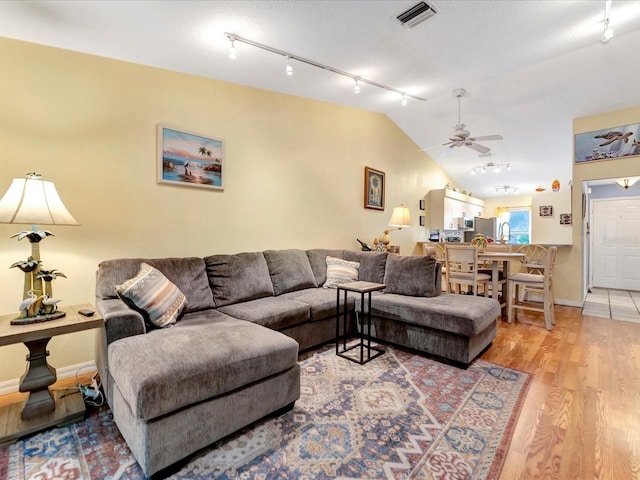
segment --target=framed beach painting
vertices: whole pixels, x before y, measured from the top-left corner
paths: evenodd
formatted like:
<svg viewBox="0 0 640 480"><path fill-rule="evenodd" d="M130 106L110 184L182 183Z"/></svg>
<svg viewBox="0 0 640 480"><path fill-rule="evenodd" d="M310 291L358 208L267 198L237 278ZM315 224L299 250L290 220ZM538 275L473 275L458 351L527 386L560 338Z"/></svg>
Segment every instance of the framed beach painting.
<svg viewBox="0 0 640 480"><path fill-rule="evenodd" d="M385 194L385 173L381 171L373 169L369 167L365 167L364 190L364 208L384 210Z"/></svg>
<svg viewBox="0 0 640 480"><path fill-rule="evenodd" d="M191 132L158 124L157 171L158 182L181 186L195 187L219 190L223 190L224 154L224 144L222 140L213 138L202 134Z"/></svg>

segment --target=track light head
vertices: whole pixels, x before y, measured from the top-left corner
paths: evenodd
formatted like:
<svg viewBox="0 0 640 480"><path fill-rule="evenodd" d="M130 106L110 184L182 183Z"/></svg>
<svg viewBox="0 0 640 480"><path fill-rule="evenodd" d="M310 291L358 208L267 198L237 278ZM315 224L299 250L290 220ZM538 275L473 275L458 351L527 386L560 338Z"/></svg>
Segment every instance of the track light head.
<svg viewBox="0 0 640 480"><path fill-rule="evenodd" d="M229 36L230 46L228 53L230 59L233 60L237 59L237 51L234 44L234 40L231 36L230 38Z"/></svg>
<svg viewBox="0 0 640 480"><path fill-rule="evenodd" d="M291 65L290 64L290 59L288 55L286 58L286 75L290 76L293 75L293 69Z"/></svg>
<svg viewBox="0 0 640 480"><path fill-rule="evenodd" d="M358 78L354 79L355 83L354 88L354 92L356 95L360 93L360 88Z"/></svg>
<svg viewBox="0 0 640 480"><path fill-rule="evenodd" d="M406 106L407 104L407 99L405 94L403 92L402 97L402 106Z"/></svg>

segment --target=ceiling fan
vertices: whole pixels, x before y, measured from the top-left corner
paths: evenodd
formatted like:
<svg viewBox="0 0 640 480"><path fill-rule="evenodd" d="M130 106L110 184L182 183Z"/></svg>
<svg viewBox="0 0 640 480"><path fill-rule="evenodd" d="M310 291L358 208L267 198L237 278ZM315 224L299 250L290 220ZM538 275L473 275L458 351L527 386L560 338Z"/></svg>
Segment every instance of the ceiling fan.
<svg viewBox="0 0 640 480"><path fill-rule="evenodd" d="M449 142L443 144L443 146L449 146L449 148L465 146L476 151L485 156L488 155L491 149L476 142L478 141L499 140L504 138L500 135L490 135L486 136L472 137L469 131L465 129L465 125L460 122L460 107L461 99L465 93L465 89L457 89L453 92L458 100L458 123L455 127L449 138Z"/></svg>

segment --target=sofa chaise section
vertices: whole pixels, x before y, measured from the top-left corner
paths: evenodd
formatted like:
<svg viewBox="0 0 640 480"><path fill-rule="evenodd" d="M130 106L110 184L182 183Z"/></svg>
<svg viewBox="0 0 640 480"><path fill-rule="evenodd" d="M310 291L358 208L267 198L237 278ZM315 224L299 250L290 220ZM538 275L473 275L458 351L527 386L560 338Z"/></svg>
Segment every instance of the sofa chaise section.
<svg viewBox="0 0 640 480"><path fill-rule="evenodd" d="M113 378L112 410L118 427L145 473L153 473L267 415L294 403L299 397L299 367L297 363L298 345L294 340L275 331L250 322L235 319L215 310L188 314L172 328L152 331L145 335L121 339L109 347L108 358Z"/></svg>

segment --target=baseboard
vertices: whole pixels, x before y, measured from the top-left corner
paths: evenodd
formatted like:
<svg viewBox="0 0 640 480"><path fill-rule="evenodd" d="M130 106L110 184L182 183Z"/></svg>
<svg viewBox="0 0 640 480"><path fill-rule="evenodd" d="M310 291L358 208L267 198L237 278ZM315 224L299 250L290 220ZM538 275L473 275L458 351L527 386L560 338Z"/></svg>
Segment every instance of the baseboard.
<svg viewBox="0 0 640 480"><path fill-rule="evenodd" d="M582 302L572 301L573 300L554 299L554 304L558 305L582 308L583 304Z"/></svg>
<svg viewBox="0 0 640 480"><path fill-rule="evenodd" d="M58 380L75 377L76 373L85 373L98 369L94 361L91 361L59 368L56 368L56 375ZM0 395L4 395L18 392L20 379L16 378L2 382L0 382Z"/></svg>

